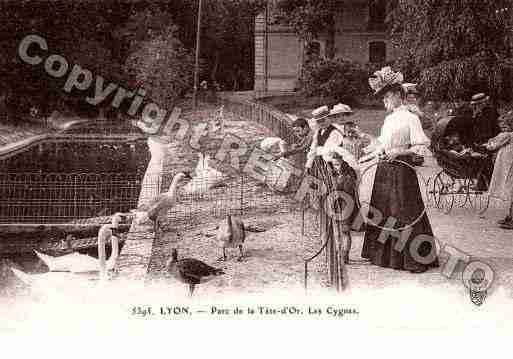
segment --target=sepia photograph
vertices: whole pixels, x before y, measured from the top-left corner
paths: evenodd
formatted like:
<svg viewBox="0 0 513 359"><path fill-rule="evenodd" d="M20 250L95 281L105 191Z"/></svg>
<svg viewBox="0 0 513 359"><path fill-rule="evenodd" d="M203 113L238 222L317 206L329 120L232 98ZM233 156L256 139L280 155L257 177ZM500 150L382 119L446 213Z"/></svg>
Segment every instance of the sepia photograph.
<svg viewBox="0 0 513 359"><path fill-rule="evenodd" d="M0 5L0 307L0 333L22 334L27 338L72 327L89 333L108 328L114 332L140 326L171 329L176 322L271 320L277 322L318 320L344 330L380 328L392 331L444 331L478 327L489 335L507 327L513 318L513 0L1 0Z"/></svg>

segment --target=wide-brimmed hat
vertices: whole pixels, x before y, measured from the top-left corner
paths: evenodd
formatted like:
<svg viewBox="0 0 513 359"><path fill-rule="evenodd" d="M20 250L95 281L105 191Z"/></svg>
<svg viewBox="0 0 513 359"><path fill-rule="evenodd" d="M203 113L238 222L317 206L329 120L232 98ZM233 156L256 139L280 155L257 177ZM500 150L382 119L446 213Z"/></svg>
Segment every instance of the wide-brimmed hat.
<svg viewBox="0 0 513 359"><path fill-rule="evenodd" d="M474 95L473 95L470 103L471 105L483 103L489 101L490 97L488 96L484 93L479 93Z"/></svg>
<svg viewBox="0 0 513 359"><path fill-rule="evenodd" d="M378 71L375 72L373 76L368 81L371 88L375 91L374 95L378 96L382 95L388 91L394 89L404 90L402 84L404 80L404 75L400 72L394 72L391 67L387 66Z"/></svg>
<svg viewBox="0 0 513 359"><path fill-rule="evenodd" d="M417 84L415 83L403 83L402 86L406 94L418 94Z"/></svg>
<svg viewBox="0 0 513 359"><path fill-rule="evenodd" d="M326 117L330 115L330 111L328 106L322 106L312 111L312 119L314 120L318 120Z"/></svg>
<svg viewBox="0 0 513 359"><path fill-rule="evenodd" d="M348 105L340 103L335 105L334 105L332 109L330 111L328 116L343 115L349 115L353 114L353 113L352 109Z"/></svg>

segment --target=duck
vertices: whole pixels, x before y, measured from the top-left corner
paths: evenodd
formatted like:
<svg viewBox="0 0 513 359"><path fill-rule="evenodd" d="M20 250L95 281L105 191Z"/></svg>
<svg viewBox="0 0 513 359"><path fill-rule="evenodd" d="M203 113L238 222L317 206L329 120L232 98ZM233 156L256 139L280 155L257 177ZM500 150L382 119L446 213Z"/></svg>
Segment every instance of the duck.
<svg viewBox="0 0 513 359"><path fill-rule="evenodd" d="M244 256L243 251L243 245L246 237L245 233L246 233L245 225L241 219L231 215L227 215L219 225L217 229L217 241L223 252L223 256L218 259L218 261L227 261L226 252L226 248L232 248L239 247L240 255L236 261L242 261Z"/></svg>
<svg viewBox="0 0 513 359"><path fill-rule="evenodd" d="M99 272L105 278L105 272L114 269L117 260L119 256L119 238L113 234L113 230L118 228L123 216L121 213L116 213L112 218L111 223L102 225L98 232L98 254L99 258L96 258L76 252L57 257L55 257L35 251L35 253L47 266L50 272L70 272L74 273ZM112 245L112 253L108 260L106 260L106 243L110 238ZM65 241L69 249L71 247L70 240L74 237L68 234Z"/></svg>
<svg viewBox="0 0 513 359"><path fill-rule="evenodd" d="M142 223L149 219L153 222L155 235L156 236L159 225L158 217L162 211L170 209L175 205L176 201L176 194L178 186L184 179L193 179L188 172L181 172L176 174L173 178L172 182L167 192L159 195L150 200L147 204L143 204L137 208L137 211L144 212L143 216L139 221L139 223Z"/></svg>
<svg viewBox="0 0 513 359"><path fill-rule="evenodd" d="M189 295L192 296L196 285L207 282L226 273L222 270L211 266L199 260L192 258L188 258L178 259L178 252L176 248L173 248L171 257L166 264L166 272L181 283L188 284L189 288Z"/></svg>

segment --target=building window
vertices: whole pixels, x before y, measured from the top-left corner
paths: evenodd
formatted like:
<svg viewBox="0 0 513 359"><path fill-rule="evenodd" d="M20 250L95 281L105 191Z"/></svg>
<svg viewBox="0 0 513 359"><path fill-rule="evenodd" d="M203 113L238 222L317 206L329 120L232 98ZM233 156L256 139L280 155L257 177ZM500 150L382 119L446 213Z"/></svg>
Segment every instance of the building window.
<svg viewBox="0 0 513 359"><path fill-rule="evenodd" d="M369 11L368 22L368 31L385 31L385 24L387 12L386 5L386 1L380 0L374 0L369 2L369 6L368 11Z"/></svg>
<svg viewBox="0 0 513 359"><path fill-rule="evenodd" d="M320 42L316 41L312 41L307 44L307 50L306 52L307 56L314 57L320 57L321 55L321 46Z"/></svg>
<svg viewBox="0 0 513 359"><path fill-rule="evenodd" d="M369 45L369 62L374 63L384 63L386 60L386 43L382 41L377 41L375 42L370 42Z"/></svg>
<svg viewBox="0 0 513 359"><path fill-rule="evenodd" d="M315 61L324 58L324 49L320 41L311 41L306 44L306 49L305 54L308 62L309 61Z"/></svg>

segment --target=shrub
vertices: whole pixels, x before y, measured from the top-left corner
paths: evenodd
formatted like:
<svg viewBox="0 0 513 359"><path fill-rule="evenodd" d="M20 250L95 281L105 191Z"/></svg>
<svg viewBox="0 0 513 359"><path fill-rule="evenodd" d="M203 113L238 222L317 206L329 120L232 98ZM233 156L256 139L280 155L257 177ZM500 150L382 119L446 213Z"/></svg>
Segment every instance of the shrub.
<svg viewBox="0 0 513 359"><path fill-rule="evenodd" d="M330 60L322 59L306 64L303 73L301 84L304 95L309 96L318 96L332 98L338 102L356 105L360 99L371 95L371 90L368 83L368 79L376 69L381 66L377 64L367 65L340 59Z"/></svg>
<svg viewBox="0 0 513 359"><path fill-rule="evenodd" d="M145 98L150 98L154 101L162 108L170 106L183 96L191 88L192 84L194 64L192 55L177 38L177 28L171 25L168 32L153 38L144 40L138 43L135 51L132 52L126 62L125 67L131 75L135 77L137 84L141 84L148 94Z"/></svg>

